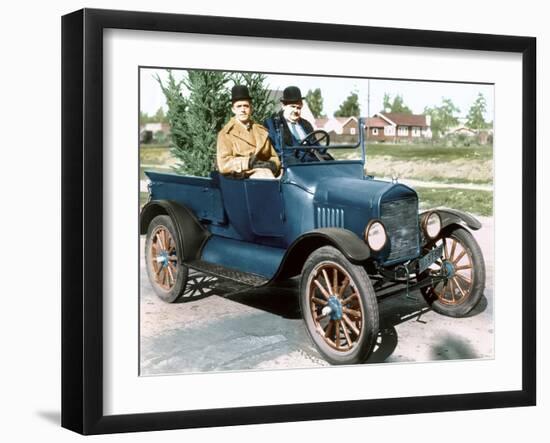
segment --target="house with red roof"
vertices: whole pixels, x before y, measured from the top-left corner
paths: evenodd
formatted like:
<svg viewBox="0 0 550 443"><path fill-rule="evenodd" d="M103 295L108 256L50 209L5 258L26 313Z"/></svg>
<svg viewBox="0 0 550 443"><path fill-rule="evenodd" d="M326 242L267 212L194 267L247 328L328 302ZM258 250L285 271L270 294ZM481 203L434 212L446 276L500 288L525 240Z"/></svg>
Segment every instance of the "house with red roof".
<svg viewBox="0 0 550 443"><path fill-rule="evenodd" d="M394 142L410 142L415 140L428 139L432 139L431 124L431 116L400 113L385 113L380 112L366 119L366 133L367 141Z"/></svg>

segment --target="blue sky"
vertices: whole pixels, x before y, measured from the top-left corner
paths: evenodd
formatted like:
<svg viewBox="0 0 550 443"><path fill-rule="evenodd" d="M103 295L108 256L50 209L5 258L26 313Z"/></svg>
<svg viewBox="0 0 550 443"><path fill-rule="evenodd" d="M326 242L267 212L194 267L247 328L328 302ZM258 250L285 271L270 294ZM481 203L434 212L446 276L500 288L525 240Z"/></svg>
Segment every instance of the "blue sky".
<svg viewBox="0 0 550 443"><path fill-rule="evenodd" d="M441 104L443 98L450 98L460 110L459 117L465 117L471 105L480 93L484 95L487 105L486 120L492 122L494 110L494 87L490 85L392 80L366 79L268 74L267 82L272 89L283 89L287 86L292 85L299 86L304 96L309 89L321 88L324 104L324 113L330 117L351 92L357 92L359 96L362 116L371 116L382 109L384 92L393 96L402 94L405 104L411 108L414 113L422 113L426 106L437 106ZM141 110L153 115L160 106L166 109L164 97L154 76L158 74L164 80L167 76L166 70L160 69L142 69L141 76ZM175 78L181 78L183 71L174 71Z"/></svg>

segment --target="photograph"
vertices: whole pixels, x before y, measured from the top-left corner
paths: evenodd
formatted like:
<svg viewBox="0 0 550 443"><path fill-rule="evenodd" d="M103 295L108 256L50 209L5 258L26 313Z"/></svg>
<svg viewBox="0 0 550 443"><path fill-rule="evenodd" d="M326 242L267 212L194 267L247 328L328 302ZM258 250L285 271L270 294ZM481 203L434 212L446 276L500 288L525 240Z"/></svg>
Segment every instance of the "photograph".
<svg viewBox="0 0 550 443"><path fill-rule="evenodd" d="M210 70L199 67L138 66L139 134L135 134L139 165L139 278L139 376L156 376L210 372L309 369L339 365L377 364L382 365L410 364L448 361L451 374L454 361L494 359L495 351L494 292L494 83L267 72Z"/></svg>

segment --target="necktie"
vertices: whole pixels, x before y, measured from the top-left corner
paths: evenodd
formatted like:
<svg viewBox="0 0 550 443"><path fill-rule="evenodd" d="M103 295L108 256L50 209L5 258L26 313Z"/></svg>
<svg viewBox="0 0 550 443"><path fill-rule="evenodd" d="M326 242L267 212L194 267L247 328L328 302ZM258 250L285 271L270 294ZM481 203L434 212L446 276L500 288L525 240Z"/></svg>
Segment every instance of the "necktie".
<svg viewBox="0 0 550 443"><path fill-rule="evenodd" d="M300 141L301 139L301 138L298 131L296 123L291 123L289 127L292 134L297 141Z"/></svg>

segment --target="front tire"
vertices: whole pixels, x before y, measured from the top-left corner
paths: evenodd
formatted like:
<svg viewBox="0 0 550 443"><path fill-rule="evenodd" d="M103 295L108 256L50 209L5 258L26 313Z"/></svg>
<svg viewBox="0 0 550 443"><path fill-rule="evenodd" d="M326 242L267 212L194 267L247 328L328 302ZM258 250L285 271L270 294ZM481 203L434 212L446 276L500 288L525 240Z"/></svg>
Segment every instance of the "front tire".
<svg viewBox="0 0 550 443"><path fill-rule="evenodd" d="M427 302L437 312L443 315L457 318L466 316L479 303L485 288L485 265L482 252L477 242L469 231L461 227L455 227L448 230L444 230L435 241L427 245L426 252L430 249L443 244L443 257L435 262L420 278L432 275L448 274L448 278L439 282L434 285L422 288L421 291Z"/></svg>
<svg viewBox="0 0 550 443"><path fill-rule="evenodd" d="M146 267L149 279L156 295L164 301L170 303L174 303L181 297L185 290L188 276L188 267L182 264L182 251L178 250L177 238L177 234L171 218L166 215L158 215L151 222L148 228L145 246L145 251Z"/></svg>
<svg viewBox="0 0 550 443"><path fill-rule="evenodd" d="M351 263L335 247L325 246L317 250L310 255L303 267L300 286L300 306L308 333L323 357L331 364L355 364L365 362L374 346L378 332L379 319L377 302L374 290L365 269Z"/></svg>

